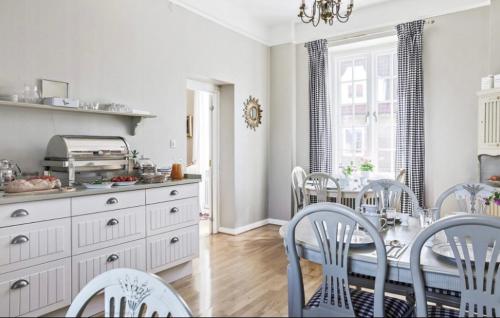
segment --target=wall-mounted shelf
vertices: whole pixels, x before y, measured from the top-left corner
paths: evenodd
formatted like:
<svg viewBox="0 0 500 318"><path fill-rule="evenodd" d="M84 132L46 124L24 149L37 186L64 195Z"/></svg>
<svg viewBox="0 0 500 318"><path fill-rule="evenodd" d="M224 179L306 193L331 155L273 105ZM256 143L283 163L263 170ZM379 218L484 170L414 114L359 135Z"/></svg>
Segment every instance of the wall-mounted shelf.
<svg viewBox="0 0 500 318"><path fill-rule="evenodd" d="M134 135L136 134L136 129L144 119L149 118L156 118L157 116L152 114L129 112L114 112L99 110L88 110L77 108L62 107L39 104L22 103L16 102L0 101L0 107L23 108L54 111L65 112L69 112L77 114L90 114L103 115L114 116L129 117L131 124L131 134Z"/></svg>

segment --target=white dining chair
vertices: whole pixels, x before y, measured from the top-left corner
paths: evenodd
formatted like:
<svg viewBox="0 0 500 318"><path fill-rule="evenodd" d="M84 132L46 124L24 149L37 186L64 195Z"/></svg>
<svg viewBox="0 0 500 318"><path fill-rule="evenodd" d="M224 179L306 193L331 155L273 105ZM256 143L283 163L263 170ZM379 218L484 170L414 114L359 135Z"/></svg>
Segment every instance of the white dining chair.
<svg viewBox="0 0 500 318"><path fill-rule="evenodd" d="M67 312L66 317L82 317L86 307L93 298L99 293L104 292L104 317L192 317L191 311L180 296L165 282L155 275L131 269L121 268L106 272L96 277L87 284L79 293L73 301Z"/></svg>
<svg viewBox="0 0 500 318"><path fill-rule="evenodd" d="M477 214L482 215L487 214L488 208L485 200L497 190L495 188L485 184L463 183L454 186L448 189L439 196L435 204L436 212L436 217L439 218L442 216L442 211L444 203L453 198L457 207L457 212L465 212L471 214Z"/></svg>
<svg viewBox="0 0 500 318"><path fill-rule="evenodd" d="M384 242L375 226L362 215L347 207L340 204L330 203L320 203L306 207L293 218L288 226L285 243L288 260L288 313L290 317L382 317L386 315L392 317L402 317L411 313L411 305L403 300L385 296L384 291L387 267L387 257ZM377 255L376 278L373 292L350 288L349 279L349 264L348 257L350 249L350 243L357 225L361 225L373 240ZM304 294L304 285L299 254L300 250L296 244L295 234L297 225L305 218L309 220L313 229L321 254L323 277L321 286L310 300L306 304Z"/></svg>
<svg viewBox="0 0 500 318"><path fill-rule="evenodd" d="M304 200L304 206L310 205L311 203L315 203L328 202L328 198L334 197L337 203L341 203L342 195L342 191L339 183L337 179L330 175L325 173L314 173L307 176L303 182Z"/></svg>
<svg viewBox="0 0 500 318"><path fill-rule="evenodd" d="M361 209L362 204L364 204L366 197L369 197L376 202L370 202L377 204L380 210L385 209L393 209L400 210L400 200L402 193L406 193L408 196L413 208L413 214L417 215L421 210L417 197L411 189L402 183L388 179L377 180L372 181L361 190L356 197L355 210L359 212Z"/></svg>
<svg viewBox="0 0 500 318"><path fill-rule="evenodd" d="M299 211L303 208L304 204L304 195L303 188L302 188L305 178L306 180L307 175L306 171L301 167L295 167L292 172L291 176L292 180L292 187L295 205L295 211Z"/></svg>
<svg viewBox="0 0 500 318"><path fill-rule="evenodd" d="M418 235L412 246L410 254L410 265L415 295L417 317L497 317L500 312L500 275L498 258L500 250L500 219L495 217L466 215L444 218L429 226ZM451 252L458 271L461 289L460 296L460 306L456 309L428 304L426 283L421 268L422 251L426 242L440 232L443 232L450 247Z"/></svg>

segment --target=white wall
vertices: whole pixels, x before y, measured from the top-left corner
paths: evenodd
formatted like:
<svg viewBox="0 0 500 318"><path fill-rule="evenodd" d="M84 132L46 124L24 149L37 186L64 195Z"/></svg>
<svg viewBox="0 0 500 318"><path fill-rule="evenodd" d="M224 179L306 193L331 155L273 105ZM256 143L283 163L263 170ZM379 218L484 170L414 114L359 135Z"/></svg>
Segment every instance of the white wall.
<svg viewBox="0 0 500 318"><path fill-rule="evenodd" d="M264 117L263 126L255 132L248 130L241 115L243 103L250 94L262 100L265 114L268 110L269 70L269 48L174 5L167 0L1 0L0 5L0 92L12 91L21 92L24 83L33 84L36 78L47 78L71 82L71 96L89 101L111 101L123 103L155 113L159 118L146 121L135 137L129 136L126 119L106 118L93 115L77 116L64 113L6 109L0 110L0 156L16 161L27 170L37 170L39 161L43 159L45 148L50 136L57 134L124 135L132 146L161 165L186 159L185 117L186 113L186 79L191 78L208 78L234 84L234 97L229 114L234 125L233 130L220 133L234 135L233 180L235 191L232 208L222 212L234 214L228 227L240 226L266 218L267 198L266 191L268 120ZM177 149L169 149L169 139L177 140Z"/></svg>
<svg viewBox="0 0 500 318"><path fill-rule="evenodd" d="M440 193L455 184L465 182L478 181L477 141L478 121L478 99L476 94L480 87L480 78L489 74L489 7L481 8L435 18L436 23L425 28L424 41L424 80L426 135L426 205L434 204ZM500 32L497 30L497 40Z"/></svg>
<svg viewBox="0 0 500 318"><path fill-rule="evenodd" d="M500 27L500 0L491 0L490 17L490 37L489 39L491 44L490 55L490 67L489 69L491 74L500 74L500 42L498 38Z"/></svg>
<svg viewBox="0 0 500 318"><path fill-rule="evenodd" d="M295 82L296 78L295 67L295 45L291 44L285 44L271 48L271 125L269 159L269 193L268 204L269 218L284 220L290 218L292 209L292 199L290 190L291 184L291 179L290 174L296 161L294 149L295 139L294 131L295 125Z"/></svg>

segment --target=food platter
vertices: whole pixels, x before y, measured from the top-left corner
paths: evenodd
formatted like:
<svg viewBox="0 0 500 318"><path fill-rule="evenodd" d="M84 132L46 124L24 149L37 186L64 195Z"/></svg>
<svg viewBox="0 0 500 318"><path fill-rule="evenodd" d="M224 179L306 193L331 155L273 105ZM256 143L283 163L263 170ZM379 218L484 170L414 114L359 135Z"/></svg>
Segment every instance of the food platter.
<svg viewBox="0 0 500 318"><path fill-rule="evenodd" d="M118 176L113 178L112 177L111 182L116 186L130 186L134 185L139 182L138 178L134 176Z"/></svg>

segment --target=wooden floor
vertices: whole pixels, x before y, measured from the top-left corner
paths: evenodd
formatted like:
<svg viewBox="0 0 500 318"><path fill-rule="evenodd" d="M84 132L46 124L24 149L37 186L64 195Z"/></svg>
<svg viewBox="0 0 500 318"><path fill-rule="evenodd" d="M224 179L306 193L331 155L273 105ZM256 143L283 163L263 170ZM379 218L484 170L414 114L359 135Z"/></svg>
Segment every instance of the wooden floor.
<svg viewBox="0 0 500 318"><path fill-rule="evenodd" d="M245 316L249 317L270 316L287 316L287 277L286 272L287 262L283 246L283 242L278 233L279 227L270 225L236 236L221 234L210 236L202 237L200 243L200 258L194 262L194 274L172 284L188 304L195 316ZM305 261L302 266L305 285L306 297L310 297L320 284L321 274L321 267Z"/></svg>

